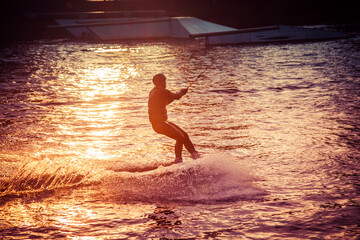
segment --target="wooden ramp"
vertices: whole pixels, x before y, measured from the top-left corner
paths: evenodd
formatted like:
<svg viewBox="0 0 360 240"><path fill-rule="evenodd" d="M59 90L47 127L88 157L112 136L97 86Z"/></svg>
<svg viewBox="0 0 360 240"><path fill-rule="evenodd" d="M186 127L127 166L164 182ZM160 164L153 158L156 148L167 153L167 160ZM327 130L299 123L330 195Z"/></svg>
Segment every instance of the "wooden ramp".
<svg viewBox="0 0 360 240"><path fill-rule="evenodd" d="M48 27L65 29L76 38L81 38L86 39L93 38L103 40L119 40L142 39L167 38L187 38L206 37L205 44L210 45L239 44L248 43L265 43L272 42L301 41L318 40L342 38L348 37L347 34L330 31L290 26L282 25L255 28L241 29L237 29L213 23L194 17L150 17L132 18L78 19L66 19L56 20L58 25Z"/></svg>
<svg viewBox="0 0 360 240"><path fill-rule="evenodd" d="M55 21L59 24L57 25L47 26L53 28L61 28L65 29L77 38L95 38L103 40L115 40L138 39L161 38L189 38L205 36L225 32L236 31L237 29L224 26L206 21L193 17L161 17L157 18L122 18L81 20L77 19L61 19Z"/></svg>
<svg viewBox="0 0 360 240"><path fill-rule="evenodd" d="M188 33L190 37L199 37L210 34L213 34L225 32L236 31L237 29L217 24L193 17L181 17L179 18L175 18L180 24Z"/></svg>

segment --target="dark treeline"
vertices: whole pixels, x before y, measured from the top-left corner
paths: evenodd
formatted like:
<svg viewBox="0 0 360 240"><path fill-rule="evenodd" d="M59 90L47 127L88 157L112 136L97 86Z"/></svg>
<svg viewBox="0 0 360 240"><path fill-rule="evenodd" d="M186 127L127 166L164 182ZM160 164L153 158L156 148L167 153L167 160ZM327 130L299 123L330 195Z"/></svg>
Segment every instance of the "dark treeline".
<svg viewBox="0 0 360 240"><path fill-rule="evenodd" d="M100 11L137 11L160 10L166 10L178 13L181 15L193 16L221 24L237 28L242 28L264 26L279 24L298 25L358 23L356 2L352 0L335 1L321 0L221 0L137 0L97 1L75 0L17 0L12 1L7 1L7 5L1 9L1 21L4 28L8 30L8 36L17 38L17 28L29 36L36 35L32 31L31 27L36 21L39 29L49 22L40 21L45 19L32 19L33 13L58 12L77 12ZM46 19L48 21L52 19Z"/></svg>

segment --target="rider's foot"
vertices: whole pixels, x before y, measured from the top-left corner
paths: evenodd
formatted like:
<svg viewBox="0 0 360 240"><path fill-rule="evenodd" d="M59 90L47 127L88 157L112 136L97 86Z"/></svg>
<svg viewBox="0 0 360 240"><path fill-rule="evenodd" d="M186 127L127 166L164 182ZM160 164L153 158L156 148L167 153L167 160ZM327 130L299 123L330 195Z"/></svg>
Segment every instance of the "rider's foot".
<svg viewBox="0 0 360 240"><path fill-rule="evenodd" d="M194 160L197 159L201 157L200 153L196 151L194 151L191 155L191 156Z"/></svg>
<svg viewBox="0 0 360 240"><path fill-rule="evenodd" d="M181 163L182 162L182 158L178 157L177 157L174 162L174 164Z"/></svg>

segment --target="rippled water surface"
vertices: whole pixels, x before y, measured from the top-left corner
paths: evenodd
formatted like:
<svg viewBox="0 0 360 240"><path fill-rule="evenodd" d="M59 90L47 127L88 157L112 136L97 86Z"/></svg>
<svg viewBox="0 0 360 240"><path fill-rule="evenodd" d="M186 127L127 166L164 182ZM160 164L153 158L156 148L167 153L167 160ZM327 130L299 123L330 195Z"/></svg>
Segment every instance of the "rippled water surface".
<svg viewBox="0 0 360 240"><path fill-rule="evenodd" d="M311 239L357 239L360 234L360 128L360 70L359 36L348 39L322 42L271 45L233 46L206 48L201 41L177 41L114 43L90 43L65 41L43 41L19 43L2 48L0 54L0 237L6 239L52 238L89 239L149 239L154 238L183 239ZM187 87L205 68L209 68L203 76L193 83L187 95L168 106L169 118L188 132L196 147L205 157L195 161L184 151L184 163L165 167L174 160L173 140L154 133L148 121L147 110L147 98L152 86L151 77L157 73L165 73L168 78L168 88L173 91Z"/></svg>

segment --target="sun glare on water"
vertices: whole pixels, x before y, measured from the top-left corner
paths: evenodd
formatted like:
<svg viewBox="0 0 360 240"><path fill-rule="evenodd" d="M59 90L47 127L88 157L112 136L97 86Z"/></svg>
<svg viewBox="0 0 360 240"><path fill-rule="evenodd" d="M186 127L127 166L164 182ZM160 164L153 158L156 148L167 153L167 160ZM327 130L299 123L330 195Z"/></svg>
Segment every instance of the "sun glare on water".
<svg viewBox="0 0 360 240"><path fill-rule="evenodd" d="M83 77L83 81L80 82L78 87L85 90L82 91L82 99L90 101L95 99L93 98L104 98L115 97L119 95L124 93L129 90L126 82L122 80L128 78L132 75L124 75L121 70L116 68L104 67L105 68L85 69L83 72L84 76Z"/></svg>
<svg viewBox="0 0 360 240"><path fill-rule="evenodd" d="M78 157L90 159L109 159L112 155L107 153L108 147L113 148L117 145L114 142L114 136L120 135L121 127L127 120L126 112L121 110L127 107L121 97L131 90L131 81L139 74L135 67L118 64L111 64L95 65L93 64L85 69L74 69L79 74L59 75L57 84L52 86L54 89L66 103L61 105L57 108L65 120L58 121L56 125L54 134L49 134L47 141L52 143L61 142L62 147L58 149L46 150L47 153L51 152L60 152L64 155L77 153Z"/></svg>

